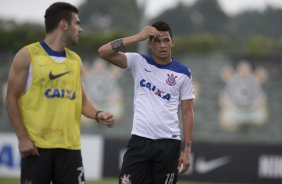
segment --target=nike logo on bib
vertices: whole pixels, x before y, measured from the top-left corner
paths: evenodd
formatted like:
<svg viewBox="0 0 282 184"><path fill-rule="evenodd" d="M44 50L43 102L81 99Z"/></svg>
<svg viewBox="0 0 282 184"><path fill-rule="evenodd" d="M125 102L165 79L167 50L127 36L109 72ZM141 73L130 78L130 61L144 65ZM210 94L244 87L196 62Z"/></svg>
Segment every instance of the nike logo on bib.
<svg viewBox="0 0 282 184"><path fill-rule="evenodd" d="M63 76L64 75L65 75L71 72L72 71L63 72L65 73L55 74L57 75L52 74L52 71L50 71L49 75L49 79L52 80L56 79Z"/></svg>

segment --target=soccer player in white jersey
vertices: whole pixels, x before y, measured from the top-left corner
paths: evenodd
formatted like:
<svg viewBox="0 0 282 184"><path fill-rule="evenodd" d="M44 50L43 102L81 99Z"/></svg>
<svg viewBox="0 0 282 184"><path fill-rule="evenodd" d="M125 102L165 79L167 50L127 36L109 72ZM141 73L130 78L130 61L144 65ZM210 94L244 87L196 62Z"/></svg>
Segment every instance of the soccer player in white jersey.
<svg viewBox="0 0 282 184"><path fill-rule="evenodd" d="M192 134L194 123L193 100L195 98L192 87L192 78L190 70L184 65L172 58L171 53L174 42L170 25L163 21L158 21L151 26L147 26L141 31L134 35L112 41L100 47L98 51L100 57L121 68L129 70L132 74L134 79L134 111L133 126L126 153L125 153L118 183L146 184L150 183L155 184L173 184L177 182L178 174L187 171L190 165L190 158L192 138ZM152 57L138 53L121 52L124 48L130 45L148 39L148 45L152 52ZM181 131L179 126L178 111L179 103L181 107L183 131L183 143L181 146Z"/></svg>

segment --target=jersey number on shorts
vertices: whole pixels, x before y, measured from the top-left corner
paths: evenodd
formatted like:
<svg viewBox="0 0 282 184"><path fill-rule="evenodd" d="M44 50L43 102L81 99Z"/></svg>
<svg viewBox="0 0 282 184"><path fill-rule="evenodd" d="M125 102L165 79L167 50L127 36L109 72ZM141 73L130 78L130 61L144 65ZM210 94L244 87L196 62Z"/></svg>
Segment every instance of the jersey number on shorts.
<svg viewBox="0 0 282 184"><path fill-rule="evenodd" d="M166 179L165 184L172 184L174 180L174 173L169 173L171 174L166 174Z"/></svg>
<svg viewBox="0 0 282 184"><path fill-rule="evenodd" d="M78 176L78 178L79 184L85 184L85 181L83 180L84 176L83 178L84 174L84 168L82 167L77 168L77 170L81 172L80 173Z"/></svg>

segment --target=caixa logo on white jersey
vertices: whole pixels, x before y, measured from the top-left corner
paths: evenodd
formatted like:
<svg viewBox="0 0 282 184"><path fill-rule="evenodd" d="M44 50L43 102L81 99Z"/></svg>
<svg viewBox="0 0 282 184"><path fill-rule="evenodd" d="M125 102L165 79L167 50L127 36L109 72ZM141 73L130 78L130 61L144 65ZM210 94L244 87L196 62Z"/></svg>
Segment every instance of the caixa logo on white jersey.
<svg viewBox="0 0 282 184"><path fill-rule="evenodd" d="M149 82L148 82L144 79L143 78L140 82L140 86L143 87L147 88L148 89L154 93L156 95L160 97L169 101L170 101L171 95L168 93L164 92L159 89L153 84Z"/></svg>

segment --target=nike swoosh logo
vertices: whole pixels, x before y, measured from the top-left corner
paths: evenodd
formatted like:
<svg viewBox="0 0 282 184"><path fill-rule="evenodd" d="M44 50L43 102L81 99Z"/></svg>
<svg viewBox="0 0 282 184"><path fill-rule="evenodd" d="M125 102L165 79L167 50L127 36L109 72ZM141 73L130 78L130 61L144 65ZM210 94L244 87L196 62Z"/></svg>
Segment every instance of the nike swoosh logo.
<svg viewBox="0 0 282 184"><path fill-rule="evenodd" d="M213 170L214 170L225 165L231 161L231 158L229 156L225 156L223 157L222 157L214 159L207 161L203 158L198 158L195 164L195 168L198 173L203 174L210 172Z"/></svg>
<svg viewBox="0 0 282 184"><path fill-rule="evenodd" d="M63 76L64 75L65 75L71 72L72 71L63 72L65 73L55 74L57 75L52 74L52 71L50 71L49 75L49 79L52 80L56 79Z"/></svg>
<svg viewBox="0 0 282 184"><path fill-rule="evenodd" d="M153 71L147 70L145 67L145 71L147 72L151 72Z"/></svg>

